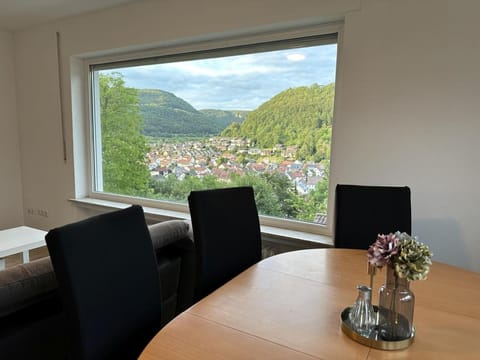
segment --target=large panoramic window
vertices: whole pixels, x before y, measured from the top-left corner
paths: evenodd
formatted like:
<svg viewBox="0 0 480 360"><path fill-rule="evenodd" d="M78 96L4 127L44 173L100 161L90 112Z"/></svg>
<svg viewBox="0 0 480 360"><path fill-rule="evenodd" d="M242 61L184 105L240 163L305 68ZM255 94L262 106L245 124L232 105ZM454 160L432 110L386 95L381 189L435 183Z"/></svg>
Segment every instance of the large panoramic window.
<svg viewBox="0 0 480 360"><path fill-rule="evenodd" d="M336 33L242 46L97 64L90 65L92 106L92 189L94 193L158 200L158 205L175 203L186 204L190 190L249 185L253 186L259 214L287 221L326 225L329 187L330 147L334 104L337 45Z"/></svg>

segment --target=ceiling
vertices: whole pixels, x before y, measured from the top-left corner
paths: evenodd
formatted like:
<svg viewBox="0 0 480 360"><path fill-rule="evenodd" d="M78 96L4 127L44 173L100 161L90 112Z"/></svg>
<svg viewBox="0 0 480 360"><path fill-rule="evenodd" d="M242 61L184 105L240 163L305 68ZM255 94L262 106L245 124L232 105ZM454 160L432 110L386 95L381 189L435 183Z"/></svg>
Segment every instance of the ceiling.
<svg viewBox="0 0 480 360"><path fill-rule="evenodd" d="M134 2L143 0L0 0L0 29L11 31L15 31L63 18L110 7L122 4Z"/></svg>

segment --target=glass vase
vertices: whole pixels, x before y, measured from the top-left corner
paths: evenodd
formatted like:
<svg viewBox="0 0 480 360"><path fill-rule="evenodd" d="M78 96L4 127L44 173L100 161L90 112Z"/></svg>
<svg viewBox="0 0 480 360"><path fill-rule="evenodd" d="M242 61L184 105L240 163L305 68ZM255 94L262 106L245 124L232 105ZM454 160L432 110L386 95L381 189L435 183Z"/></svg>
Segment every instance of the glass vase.
<svg viewBox="0 0 480 360"><path fill-rule="evenodd" d="M358 296L356 301L354 305L351 309L349 315L349 319L353 330L359 334L365 337L370 337L375 328L376 322L375 314L374 309L372 305L371 298L371 288L367 286L363 285L357 285L358 292Z"/></svg>
<svg viewBox="0 0 480 360"><path fill-rule="evenodd" d="M398 277L392 267L387 266L386 283L382 285L379 291L379 317L378 328L380 338L387 341L397 341L407 339L411 337L413 328L413 318L415 298L413 293L409 287L409 281Z"/></svg>

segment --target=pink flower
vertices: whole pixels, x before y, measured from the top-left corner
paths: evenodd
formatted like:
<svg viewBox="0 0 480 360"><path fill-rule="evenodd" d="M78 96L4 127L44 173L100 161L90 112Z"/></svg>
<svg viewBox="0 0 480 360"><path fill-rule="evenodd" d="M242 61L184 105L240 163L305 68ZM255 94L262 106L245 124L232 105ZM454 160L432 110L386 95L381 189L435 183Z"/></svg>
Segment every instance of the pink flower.
<svg viewBox="0 0 480 360"><path fill-rule="evenodd" d="M368 249L368 260L371 265L380 268L390 263L390 259L398 253L398 246L400 240L397 233L391 233L387 235L382 234L378 234L377 239Z"/></svg>

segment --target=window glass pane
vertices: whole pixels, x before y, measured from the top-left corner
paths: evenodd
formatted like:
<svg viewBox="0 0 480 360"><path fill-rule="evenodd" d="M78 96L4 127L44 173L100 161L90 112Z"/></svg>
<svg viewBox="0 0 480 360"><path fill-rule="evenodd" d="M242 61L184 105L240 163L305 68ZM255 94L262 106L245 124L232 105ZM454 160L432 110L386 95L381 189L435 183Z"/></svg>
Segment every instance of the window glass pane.
<svg viewBox="0 0 480 360"><path fill-rule="evenodd" d="M193 60L190 53L186 61L180 56L173 61L158 59L158 63L102 66L92 68L92 88L94 111L94 191L185 203L190 190L243 185L253 185L260 214L283 218L325 224L327 211L330 149L335 83L337 44L305 46L292 45L290 41L285 49L247 53L227 55L223 49L220 57L212 51Z"/></svg>

